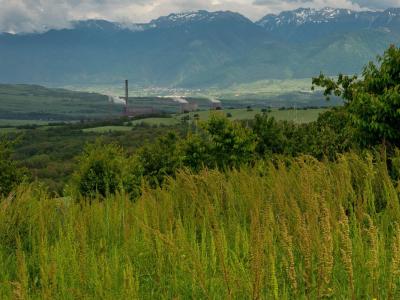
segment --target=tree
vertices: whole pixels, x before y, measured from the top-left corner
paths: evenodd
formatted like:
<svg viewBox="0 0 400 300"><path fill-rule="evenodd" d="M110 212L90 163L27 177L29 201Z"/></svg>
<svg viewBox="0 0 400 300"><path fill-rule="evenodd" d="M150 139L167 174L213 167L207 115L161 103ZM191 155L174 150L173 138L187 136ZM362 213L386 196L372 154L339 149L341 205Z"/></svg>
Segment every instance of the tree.
<svg viewBox="0 0 400 300"><path fill-rule="evenodd" d="M377 65L372 62L365 66L363 70L361 80L354 76L339 75L337 80L329 78L322 74L318 77L313 79L313 86L320 86L324 88L324 94L328 97L333 94L344 99L345 106L351 117L352 122L358 131L358 139L362 146L366 146L381 143L400 146L400 49L394 46L390 46L383 55L377 58Z"/></svg>
<svg viewBox="0 0 400 300"><path fill-rule="evenodd" d="M127 174L127 166L125 156L122 148L114 144L106 144L99 140L98 139L95 143L87 144L82 155L78 158L79 164L78 170L74 173L72 183L78 193L86 197L94 197L99 195L104 197L109 194L113 194L124 188L124 178Z"/></svg>
<svg viewBox="0 0 400 300"><path fill-rule="evenodd" d="M273 117L269 117L267 114L259 115L258 113L255 117L253 124L253 130L257 137L257 141L256 152L263 157L267 154L276 153L283 153L285 146L285 137L282 129L278 124Z"/></svg>
<svg viewBox="0 0 400 300"><path fill-rule="evenodd" d="M205 167L213 167L213 160L211 156L211 145L207 137L202 134L191 134L191 132L183 142L182 141L181 147L183 155L182 162L185 167L188 167L194 171L197 172Z"/></svg>
<svg viewBox="0 0 400 300"><path fill-rule="evenodd" d="M176 170L182 165L182 155L179 146L179 140L176 134L171 132L164 137L159 138L155 143L146 145L137 151L138 166L141 168L144 176L152 186L156 186L162 183L165 177L174 175Z"/></svg>
<svg viewBox="0 0 400 300"><path fill-rule="evenodd" d="M14 189L26 179L27 179L27 173L26 169L21 168L17 167L16 163L12 159L12 148L14 143L1 137L0 144L0 197L6 196Z"/></svg>
<svg viewBox="0 0 400 300"><path fill-rule="evenodd" d="M254 135L250 129L246 128L239 123L230 121L225 117L214 114L209 121L203 125L209 145L211 163L215 166L223 168L224 167L237 167L242 164L253 160L254 156L254 152L256 145L256 140Z"/></svg>

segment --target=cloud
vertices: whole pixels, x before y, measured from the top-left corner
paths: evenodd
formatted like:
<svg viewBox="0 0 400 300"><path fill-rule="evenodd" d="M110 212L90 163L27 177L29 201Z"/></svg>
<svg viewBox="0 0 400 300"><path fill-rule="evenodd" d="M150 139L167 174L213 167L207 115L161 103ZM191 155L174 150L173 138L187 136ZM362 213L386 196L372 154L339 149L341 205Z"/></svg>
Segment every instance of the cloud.
<svg viewBox="0 0 400 300"><path fill-rule="evenodd" d="M331 7L346 8L355 10L359 10L362 8L359 4L354 2L351 0L282 0L284 1L276 0L254 0L253 3L254 5L263 6L267 6L270 10L275 12L279 12L283 10L289 10L301 7L306 7L320 9L318 8Z"/></svg>
<svg viewBox="0 0 400 300"><path fill-rule="evenodd" d="M221 10L229 10L241 13L254 20L258 19L268 13L275 13L300 7L307 7L320 8L328 6L356 9L366 8L379 9L396 6L400 6L400 0L0 0L0 32L24 32L41 31L51 28L64 28L69 26L71 20L91 19L96 18L124 22L147 22L152 19L175 12L204 9L212 11Z"/></svg>
<svg viewBox="0 0 400 300"><path fill-rule="evenodd" d="M356 10L365 9L385 9L391 7L400 7L400 0L254 0L252 4L256 5L269 7L270 10L275 11L280 11L288 9L292 9L300 7L320 8L327 7L332 7L347 8Z"/></svg>
<svg viewBox="0 0 400 300"><path fill-rule="evenodd" d="M48 27L64 27L69 24L61 3L59 9L55 9L55 7L51 5L43 6L37 5L36 1L28 0L24 1L0 0L0 30L10 32L42 30Z"/></svg>
<svg viewBox="0 0 400 300"><path fill-rule="evenodd" d="M372 9L385 9L389 7L400 7L400 0L352 0L352 2L353 2L360 5L360 6L365 7Z"/></svg>

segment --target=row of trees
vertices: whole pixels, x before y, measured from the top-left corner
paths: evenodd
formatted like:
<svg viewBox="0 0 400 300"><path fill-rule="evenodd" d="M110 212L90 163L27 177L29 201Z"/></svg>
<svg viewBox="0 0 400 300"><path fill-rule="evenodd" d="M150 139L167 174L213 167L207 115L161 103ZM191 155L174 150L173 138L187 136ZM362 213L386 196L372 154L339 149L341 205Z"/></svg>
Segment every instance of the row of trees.
<svg viewBox="0 0 400 300"><path fill-rule="evenodd" d="M195 130L183 138L171 132L153 142L140 148L132 155L127 155L121 147L116 144L105 143L100 140L87 146L79 159L79 169L75 173L69 187L72 192L91 197L99 194L103 196L123 189L134 197L138 195L143 181L155 187L163 183L166 177L174 176L177 170L184 168L197 172L204 168L230 169L253 163L260 159L270 159L277 155L295 156L301 154L309 154L319 158L327 157L334 159L337 153L343 152L351 147L351 139L345 134L338 134L336 129L342 126L342 118L343 112L339 109L335 109L322 115L317 122L302 125L298 125L292 122L277 121L266 114L257 115L255 119L249 122L239 122L231 121L221 114L214 114L209 121L201 124Z"/></svg>

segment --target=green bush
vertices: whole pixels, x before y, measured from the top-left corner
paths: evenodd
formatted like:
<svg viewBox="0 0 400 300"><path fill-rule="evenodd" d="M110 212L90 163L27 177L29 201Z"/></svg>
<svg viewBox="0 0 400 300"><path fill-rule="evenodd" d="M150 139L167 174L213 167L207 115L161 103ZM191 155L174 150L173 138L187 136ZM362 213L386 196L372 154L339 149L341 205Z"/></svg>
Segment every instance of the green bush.
<svg viewBox="0 0 400 300"><path fill-rule="evenodd" d="M13 143L4 139L0 140L0 197L6 196L27 178L27 170L22 168L17 167L16 162L11 158L12 150Z"/></svg>
<svg viewBox="0 0 400 300"><path fill-rule="evenodd" d="M250 129L246 128L237 122L231 122L226 118L217 115L213 115L208 122L203 125L203 127L206 133L206 138L209 143L210 158L213 165L221 168L228 167L237 167L254 159L256 143L256 138Z"/></svg>
<svg viewBox="0 0 400 300"><path fill-rule="evenodd" d="M127 168L126 159L122 148L114 144L106 144L98 140L92 144L87 144L82 155L78 158L79 164L78 169L74 174L72 184L75 188L74 190L84 197L94 197L98 195L105 197L109 194L113 194L124 187L124 179L127 174Z"/></svg>
<svg viewBox="0 0 400 300"><path fill-rule="evenodd" d="M175 133L171 132L164 137L162 137L152 144L148 144L138 150L137 153L136 168L140 168L140 172L136 169L138 173L143 172L143 175L152 186L155 186L162 183L166 176L173 176L178 168L182 166L182 156L180 150L178 137Z"/></svg>

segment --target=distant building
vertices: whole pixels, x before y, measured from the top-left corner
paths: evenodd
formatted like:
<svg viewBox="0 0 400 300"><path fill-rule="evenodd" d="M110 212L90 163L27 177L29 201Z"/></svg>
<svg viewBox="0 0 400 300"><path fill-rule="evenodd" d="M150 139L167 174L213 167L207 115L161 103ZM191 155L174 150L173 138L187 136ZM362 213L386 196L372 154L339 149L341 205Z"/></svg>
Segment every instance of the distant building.
<svg viewBox="0 0 400 300"><path fill-rule="evenodd" d="M221 110L223 109L222 104L222 103L218 101L215 101L211 102L211 110Z"/></svg>
<svg viewBox="0 0 400 300"><path fill-rule="evenodd" d="M196 103L182 103L181 106L181 113L197 111L198 109L198 104Z"/></svg>
<svg viewBox="0 0 400 300"><path fill-rule="evenodd" d="M152 115L161 113L160 112L160 111L152 107L139 107L137 108L127 107L124 112L124 115L130 117L134 117Z"/></svg>

